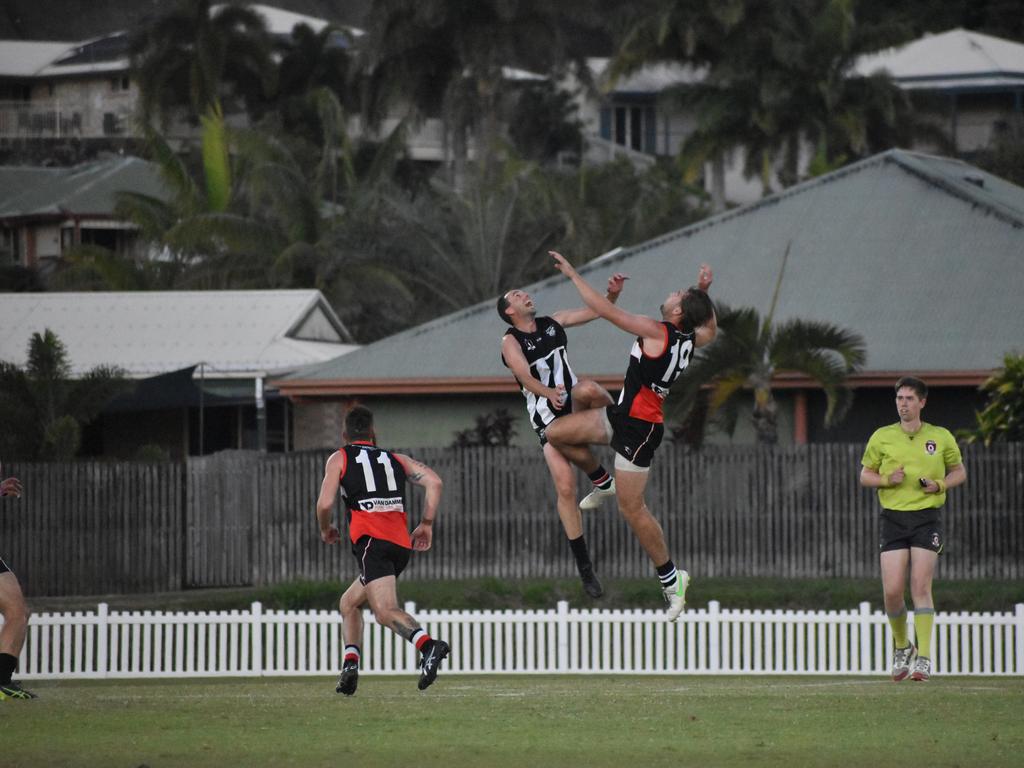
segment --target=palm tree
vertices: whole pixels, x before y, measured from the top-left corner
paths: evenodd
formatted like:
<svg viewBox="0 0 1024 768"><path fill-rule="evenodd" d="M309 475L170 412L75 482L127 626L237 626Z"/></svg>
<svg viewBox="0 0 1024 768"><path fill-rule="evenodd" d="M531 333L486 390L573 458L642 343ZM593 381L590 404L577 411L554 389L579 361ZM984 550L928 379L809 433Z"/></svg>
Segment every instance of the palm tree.
<svg viewBox="0 0 1024 768"><path fill-rule="evenodd" d="M885 76L859 77L852 70L859 55L905 40L908 32L899 26L877 27L857 23L854 0L803 0L782 4L737 0L720 3L707 0L675 0L660 13L638 22L624 40L613 66L613 73L626 73L652 61L673 60L707 68L704 82L678 89L681 102L698 116L698 128L685 140L680 154L685 168L691 173L709 160L720 166L722 157L736 147L745 150L745 175L760 178L767 194L776 173L785 185L798 182L800 145L809 144L815 153L815 172L913 140L923 133L931 140L938 134L915 116L906 95Z"/></svg>
<svg viewBox="0 0 1024 768"><path fill-rule="evenodd" d="M35 332L30 339L27 364L24 369L10 362L0 361L0 421L6 426L0 433L0 450L4 455L29 460L65 460L75 456L80 446L82 426L95 419L106 404L128 386L120 371L110 366L95 367L78 380L71 377L71 368L64 345L51 330L47 329L41 334Z"/></svg>
<svg viewBox="0 0 1024 768"><path fill-rule="evenodd" d="M240 5L224 3L211 13L211 0L182 0L180 5L136 36L131 45L133 68L140 86L142 118L148 123L157 114L166 123L177 109L190 108L190 118L195 120L220 102L223 95L241 98L248 110L256 110L272 88L273 68L271 57L271 42L262 16Z"/></svg>
<svg viewBox="0 0 1024 768"><path fill-rule="evenodd" d="M274 107L285 134L299 136L315 144L319 142L323 129L320 123L315 100L309 95L325 87L333 93L347 113L357 114L360 108L358 89L355 82L354 57L344 33L330 24L317 33L304 23L294 27L288 40L278 42L275 46L279 58L276 80L277 86Z"/></svg>
<svg viewBox="0 0 1024 768"><path fill-rule="evenodd" d="M366 113L372 124L398 105L404 105L416 119L438 116L442 117L447 153L449 145L454 179L461 181L469 131L479 129L478 153L489 163L498 136L499 106L508 87L502 68L528 65L547 73L565 62L573 49L565 31L571 20L592 18L594 10L581 0L559 3L536 0L383 0L373 4L361 68L364 75Z"/></svg>
<svg viewBox="0 0 1024 768"><path fill-rule="evenodd" d="M700 404L702 387L710 387L708 417L722 411L726 431L731 435L738 417L738 406L748 390L753 392L753 423L758 443L764 445L777 444L777 408L772 389L773 378L781 371L801 373L821 386L827 401L825 423L830 426L845 414L852 399L845 381L865 362L865 342L859 334L825 322L797 319L776 323L774 316L789 250L787 246L767 316L763 320L754 308L730 309L722 305L717 307L719 334L715 342L700 351L669 396L665 407L671 421L682 422Z"/></svg>
<svg viewBox="0 0 1024 768"><path fill-rule="evenodd" d="M415 252L406 245L403 258L409 278L434 300L431 305L444 311L451 311L494 296L514 285L521 284L541 275L545 250L553 246L561 229L560 219L546 203L542 179L531 164L509 157L488 167L474 167L468 171L463 190L435 180L427 192L419 195L398 194L388 197L391 207L401 227L396 237L407 244L415 244Z"/></svg>

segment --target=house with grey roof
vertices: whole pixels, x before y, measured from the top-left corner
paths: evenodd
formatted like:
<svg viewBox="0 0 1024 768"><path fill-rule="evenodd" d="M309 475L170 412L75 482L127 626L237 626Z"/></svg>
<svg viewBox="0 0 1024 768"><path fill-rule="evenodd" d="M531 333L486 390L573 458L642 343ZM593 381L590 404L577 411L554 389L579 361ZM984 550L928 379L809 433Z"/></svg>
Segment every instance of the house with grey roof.
<svg viewBox="0 0 1024 768"><path fill-rule="evenodd" d="M137 228L133 223L122 220L115 213L117 193L132 192L163 199L169 197L155 165L135 157L112 156L67 168L0 166L0 264L47 269L72 246L83 244L99 245L120 254L130 251L137 241Z"/></svg>
<svg viewBox="0 0 1024 768"><path fill-rule="evenodd" d="M922 114L933 114L937 128L946 133L957 153L969 157L971 153L989 148L1024 117L1024 44L962 29L955 29L937 34L928 34L902 45L859 57L849 76L867 76L885 71L898 87L908 92ZM610 77L610 59L588 59L591 74L599 87L597 96L583 92L577 100L591 157L603 159L621 155L643 165L654 156L674 156L697 124L696 115L680 107L674 93L704 79L706 70L668 62L651 64L618 79ZM762 181L744 177L745 154L739 146L717 162L705 165L705 188L715 201L721 197L733 203L752 203L763 196ZM800 169L805 174L813 153L813 147L801 148ZM914 148L930 152L934 148L924 144ZM771 179L773 189L781 188L776 178Z"/></svg>
<svg viewBox="0 0 1024 768"><path fill-rule="evenodd" d="M925 94L941 98L948 106L948 114L943 116L942 122L958 152L969 153L988 148L1011 129L1011 122L1024 120L1024 44L960 28L937 34L928 34L907 44L861 57L854 69L865 77L881 71L887 73L899 87L913 95Z"/></svg>
<svg viewBox="0 0 1024 768"><path fill-rule="evenodd" d="M0 294L0 359L23 367L31 336L51 329L65 345L74 377L100 366L115 366L136 383L135 389L113 403L85 436L84 444L95 453L129 456L143 444L158 445L175 457L209 453L226 448L263 448L280 451L292 449L292 405L266 382L299 368L337 358L356 349L349 333L319 290L248 290L240 291L182 291Z"/></svg>
<svg viewBox="0 0 1024 768"><path fill-rule="evenodd" d="M615 271L631 275L619 303L631 311L654 316L669 291L693 284L701 261L715 268L712 296L732 307L753 307L766 313L787 246L790 252L776 310L777 321L799 318L831 322L864 335L868 362L852 383L856 388L853 410L843 423L828 431L823 425L824 397L811 381L782 371L774 382L780 404L780 439L785 442L866 440L874 428L895 419L892 386L900 374L918 374L933 387L925 418L952 428L971 425L979 398L976 389L1001 363L1004 353L1024 348L1024 315L1019 308L1024 285L1024 190L961 161L895 149L639 245L618 249L587 264L580 273L598 287ZM499 344L506 327L490 300L363 347L347 356L303 368L277 382L281 392L294 400L297 410L313 408L340 433L340 411L357 399L378 412L378 430L391 443L410 446L450 444L453 431L472 426L475 416L503 406L516 415L520 443L533 442L521 396L499 357ZM620 387L632 338L599 319L569 332L569 357L576 374L595 379L613 391ZM559 274L528 287L541 315L581 304L573 286ZM739 429L734 440L752 441L752 431ZM296 433L296 446L311 445L306 436Z"/></svg>

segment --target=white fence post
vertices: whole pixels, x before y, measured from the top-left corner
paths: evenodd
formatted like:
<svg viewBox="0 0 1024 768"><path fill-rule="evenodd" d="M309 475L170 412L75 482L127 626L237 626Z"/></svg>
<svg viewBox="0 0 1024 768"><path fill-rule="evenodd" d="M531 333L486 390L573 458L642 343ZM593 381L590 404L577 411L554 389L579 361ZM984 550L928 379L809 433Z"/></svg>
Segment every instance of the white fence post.
<svg viewBox="0 0 1024 768"><path fill-rule="evenodd" d="M708 617L709 621L708 632L709 651L708 662L709 671L713 673L719 672L721 668L720 661L720 602L713 600L708 602Z"/></svg>
<svg viewBox="0 0 1024 768"><path fill-rule="evenodd" d="M108 644L108 638L109 616L108 612L109 606L105 603L99 603L97 609L97 672L100 677L107 678L109 671Z"/></svg>
<svg viewBox="0 0 1024 768"><path fill-rule="evenodd" d="M569 624L568 620L569 610L569 605L567 601L557 601L557 621L556 625L557 651L557 672L562 673L569 671Z"/></svg>
<svg viewBox="0 0 1024 768"><path fill-rule="evenodd" d="M1024 603L1018 603L1015 607L1015 673L1019 675L1024 675Z"/></svg>
<svg viewBox="0 0 1024 768"><path fill-rule="evenodd" d="M263 632L262 605L259 601L251 603L251 621L252 651L251 666L253 675L263 676Z"/></svg>
<svg viewBox="0 0 1024 768"><path fill-rule="evenodd" d="M866 601L860 603L859 608L860 654L859 657L859 671L863 673L867 673L871 671L872 667L871 640L871 632L872 620L870 603Z"/></svg>

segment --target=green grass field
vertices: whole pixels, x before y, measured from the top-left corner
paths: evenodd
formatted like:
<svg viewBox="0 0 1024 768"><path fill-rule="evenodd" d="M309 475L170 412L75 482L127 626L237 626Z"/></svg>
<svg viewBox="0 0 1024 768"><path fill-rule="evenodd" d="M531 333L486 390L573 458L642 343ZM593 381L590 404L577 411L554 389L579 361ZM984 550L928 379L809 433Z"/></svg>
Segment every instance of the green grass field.
<svg viewBox="0 0 1024 768"><path fill-rule="evenodd" d="M1024 765L1024 679L939 677L928 683L893 683L881 678L597 676L442 676L428 692L417 692L414 677L363 676L356 697L335 695L333 678L38 682L30 686L41 698L28 702L0 702L1 762L7 766L350 766L455 767L552 766L638 768L661 766L866 766L991 767Z"/></svg>

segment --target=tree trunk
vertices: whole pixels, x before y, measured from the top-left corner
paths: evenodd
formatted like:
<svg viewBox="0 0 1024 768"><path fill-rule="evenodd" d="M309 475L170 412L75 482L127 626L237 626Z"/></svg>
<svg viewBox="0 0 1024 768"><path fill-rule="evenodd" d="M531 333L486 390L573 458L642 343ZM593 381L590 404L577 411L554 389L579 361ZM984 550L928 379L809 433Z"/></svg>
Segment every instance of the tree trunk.
<svg viewBox="0 0 1024 768"><path fill-rule="evenodd" d="M712 213L719 213L724 211L726 206L725 193L725 162L724 153L718 153L711 159L711 191Z"/></svg>
<svg viewBox="0 0 1024 768"><path fill-rule="evenodd" d="M755 399L753 413L753 420L757 443L761 445L776 445L778 441L777 418L777 407L769 387L756 387L754 394Z"/></svg>

